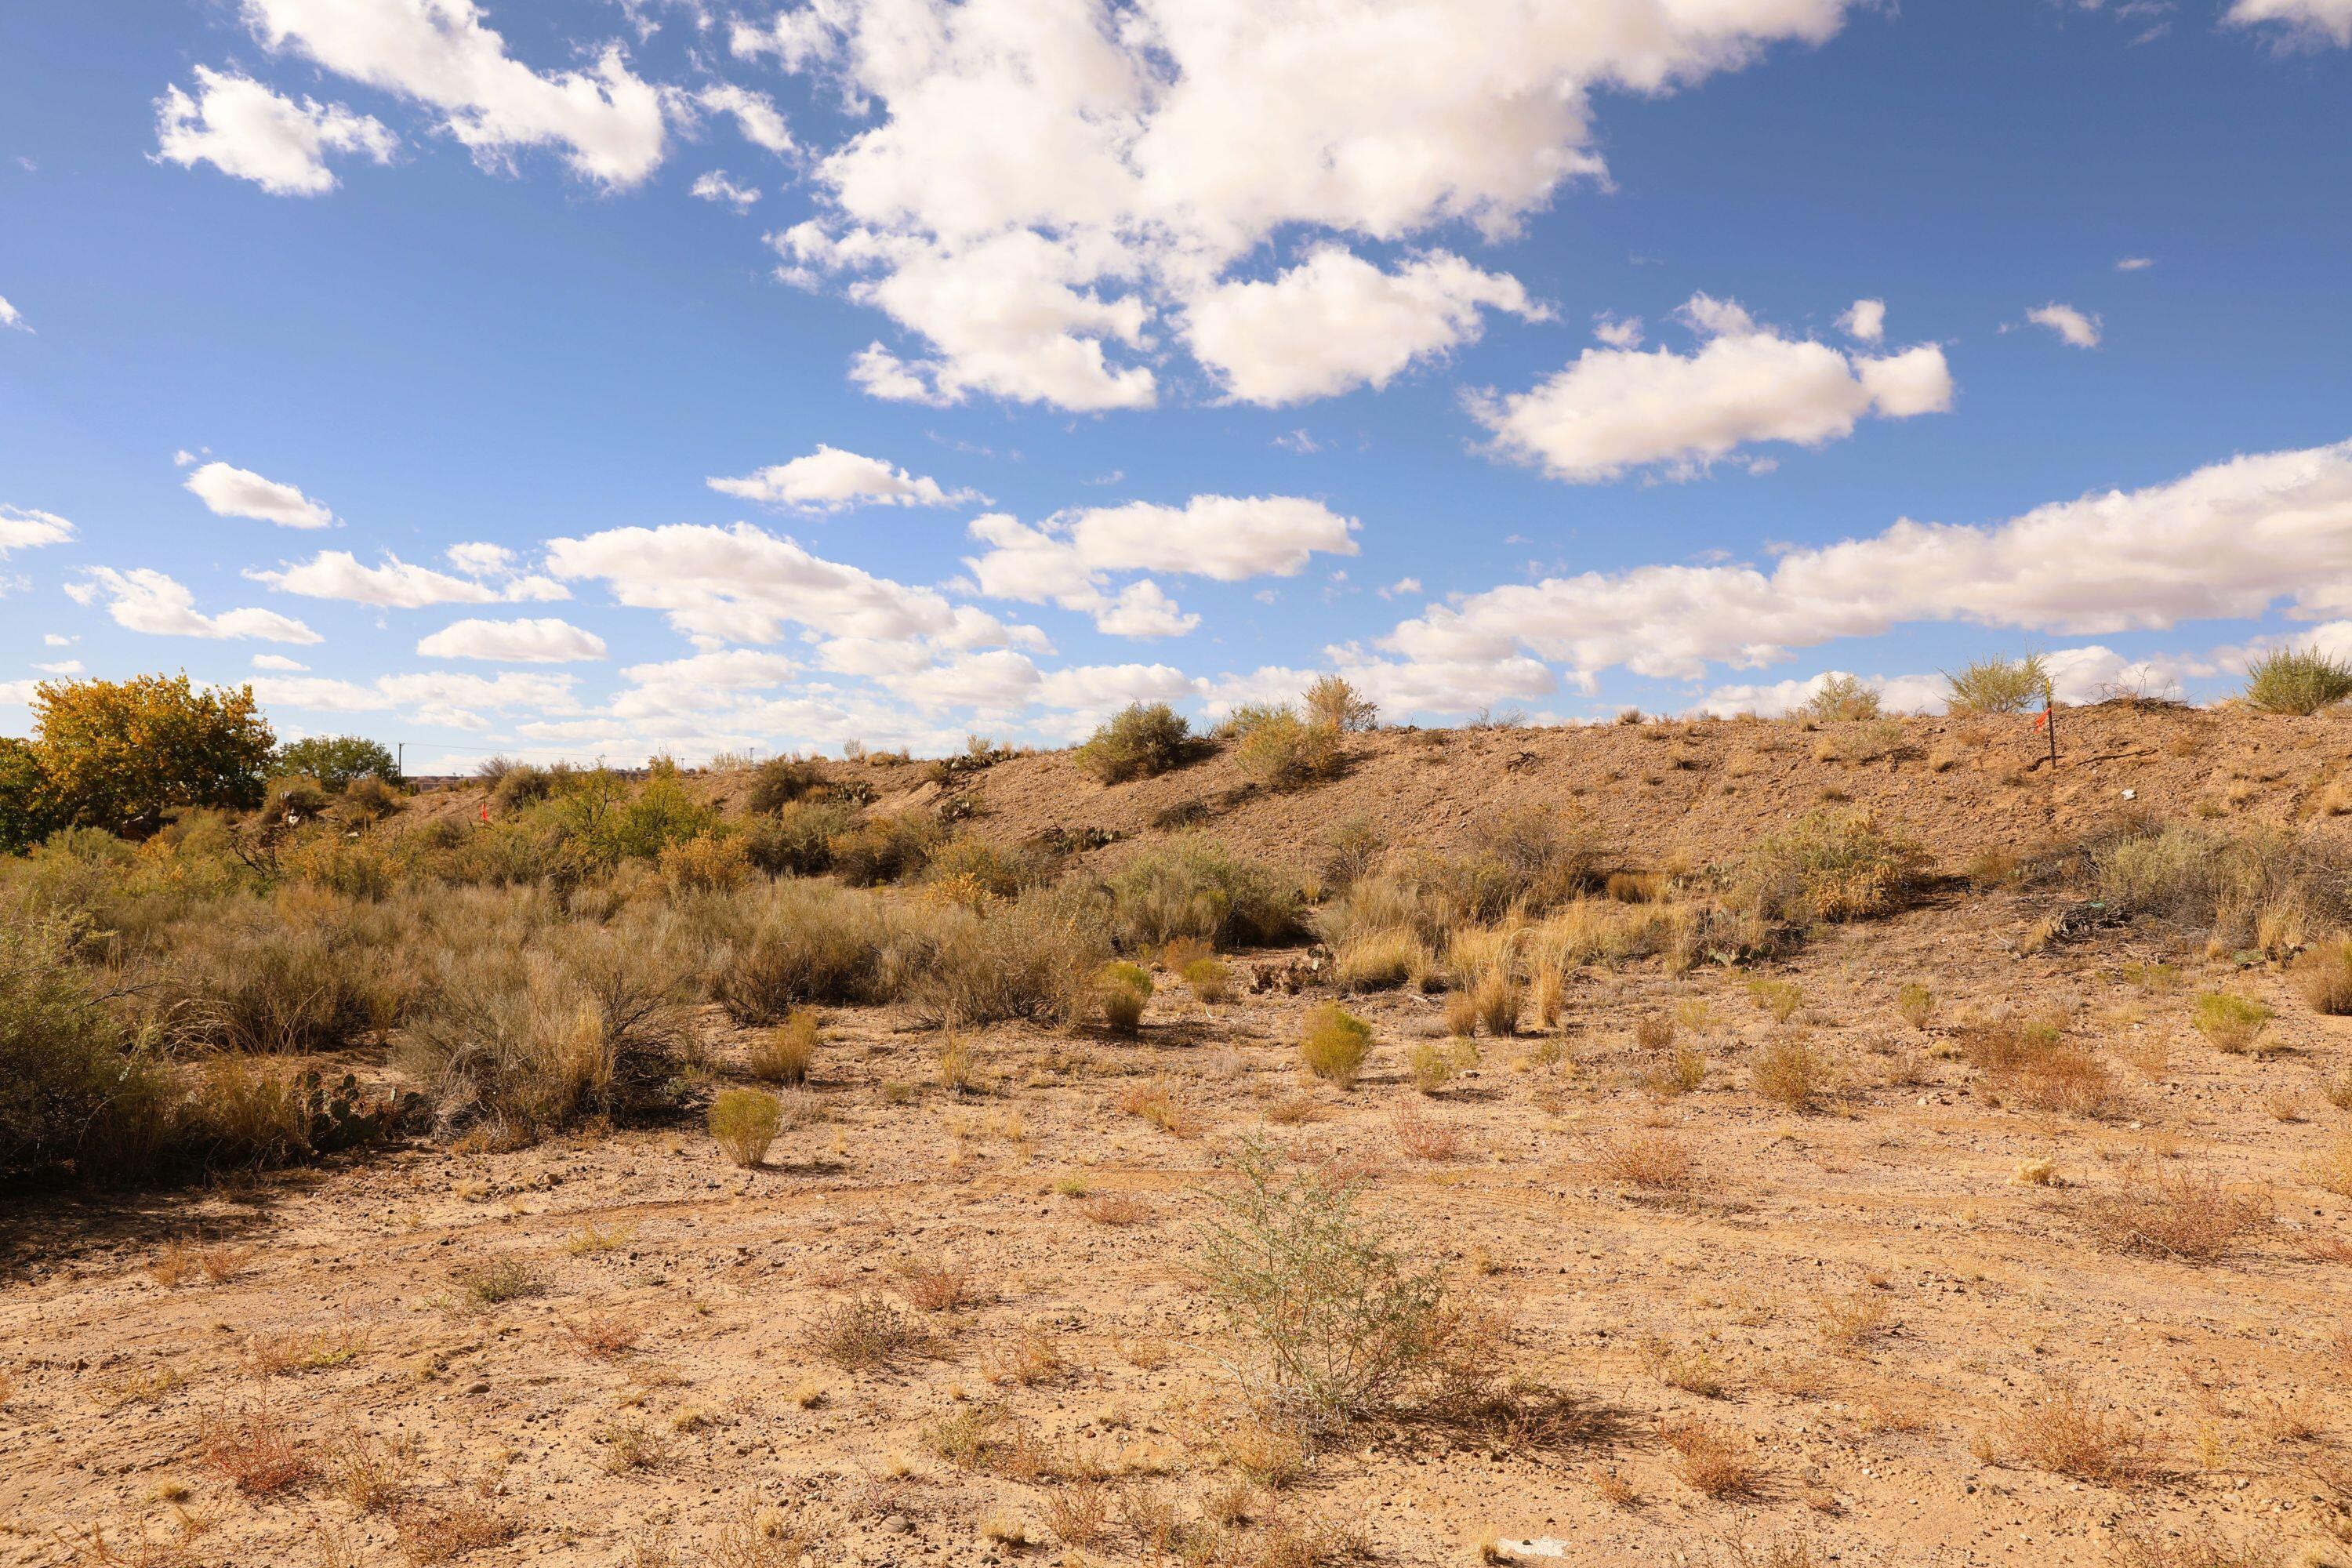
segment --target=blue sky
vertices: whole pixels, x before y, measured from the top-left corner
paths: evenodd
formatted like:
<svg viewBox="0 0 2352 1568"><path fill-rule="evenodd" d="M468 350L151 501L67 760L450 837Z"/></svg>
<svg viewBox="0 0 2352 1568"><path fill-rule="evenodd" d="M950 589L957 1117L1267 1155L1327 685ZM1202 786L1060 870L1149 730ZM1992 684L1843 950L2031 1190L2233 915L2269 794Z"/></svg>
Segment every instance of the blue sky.
<svg viewBox="0 0 2352 1568"><path fill-rule="evenodd" d="M0 726L23 731L34 680L163 668L256 686L284 732L358 731L456 764L488 752L581 756L1070 738L1129 699L1167 699L1203 718L1338 668L1402 719L1444 722L1490 705L1550 717L1783 707L1832 669L1878 679L1898 706L1933 706L1936 670L1980 655L2045 649L2077 699L2119 685L2221 695L2254 648L2352 637L2352 0L2026 0L1901 7L1847 0L1321 0L1321 4L702 0L153 0L120 7L16 7L0 28Z"/></svg>

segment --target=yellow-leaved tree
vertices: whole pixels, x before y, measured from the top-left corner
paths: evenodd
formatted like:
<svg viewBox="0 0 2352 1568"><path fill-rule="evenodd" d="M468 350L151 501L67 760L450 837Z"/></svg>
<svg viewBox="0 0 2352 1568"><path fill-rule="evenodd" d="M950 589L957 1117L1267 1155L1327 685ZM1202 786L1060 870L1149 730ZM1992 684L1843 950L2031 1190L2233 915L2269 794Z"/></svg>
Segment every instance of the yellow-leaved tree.
<svg viewBox="0 0 2352 1568"><path fill-rule="evenodd" d="M259 802L275 738L248 686L194 688L184 673L174 677L150 674L119 681L87 679L43 682L35 689L35 732L27 751L29 786L38 794L30 815L54 826L86 826L121 831L152 830L171 809L192 806L249 807Z"/></svg>

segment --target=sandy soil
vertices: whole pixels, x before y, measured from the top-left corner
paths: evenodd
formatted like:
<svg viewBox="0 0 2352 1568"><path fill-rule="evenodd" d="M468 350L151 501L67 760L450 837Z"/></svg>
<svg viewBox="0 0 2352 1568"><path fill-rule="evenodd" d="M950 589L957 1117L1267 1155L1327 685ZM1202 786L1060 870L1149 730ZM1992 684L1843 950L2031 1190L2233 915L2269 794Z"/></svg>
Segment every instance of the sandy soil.
<svg viewBox="0 0 2352 1568"><path fill-rule="evenodd" d="M1885 922L1828 932L1778 972L1804 988L1804 1011L1776 1026L1731 973L1587 973L1559 1040L1482 1040L1481 1065L1432 1097L1406 1079L1404 1052L1440 1029L1438 1000L1394 994L1360 1004L1379 1033L1371 1073L1349 1093L1303 1077L1293 1041L1312 992L1202 1007L1165 977L1139 1041L998 1028L978 1041L986 1093L940 1089L929 1038L888 1013L835 1015L815 1081L764 1170L737 1171L694 1124L485 1153L420 1146L236 1190L113 1202L7 1198L0 1323L0 1561L332 1564L403 1561L741 1563L788 1517L814 1529L818 1562L905 1564L1148 1561L1118 1521L1087 1552L1055 1542L1046 1510L1097 1474L1197 1512L1231 1489L1231 1384L1192 1261L1233 1141L1255 1131L1303 1159L1351 1162L1402 1247L1448 1265L1460 1289L1508 1310L1513 1369L1570 1395L1569 1417L1546 1441L1423 1426L1363 1429L1289 1487L1224 1498L1244 1518L1360 1524L1379 1563L1467 1563L1482 1538L1559 1539L1569 1563L2103 1563L2122 1524L2183 1549L2210 1540L2310 1549L2342 1503L2352 1415L2352 1205L2313 1184L2305 1164L2352 1129L2319 1086L2352 1063L2352 1022L2314 1017L2274 973L2232 971L2130 930L2021 957L2014 942L2040 910L2020 900L1952 897ZM1895 1016L1896 986L1934 984L1944 1022L1975 1008L2068 1002L2131 1085L2128 1112L2096 1121L2020 1110L1972 1082L1939 1022L1915 1032ZM2272 1193L2274 1216L2231 1257L2207 1266L2117 1254L2088 1237L2082 1206L2142 1161ZM2094 1408L2145 1428L2142 1463L2109 1485L2056 1475L2020 1454L2021 1417L2071 1384ZM933 1341L885 1369L846 1372L818 1352L816 1324L864 1293L897 1303ZM1848 1089L1821 1112L1791 1113L1749 1091L1751 1053L1789 1029L1835 1053ZM1636 1083L1635 1017L1687 1002L1709 1072L1696 1092L1659 1100ZM2223 1056L2188 1027L2189 989L2221 978L2279 1006L2270 1056ZM240 1494L207 1450L256 1415L281 1425L306 1475L265 1496ZM1689 1483L1661 1425L1686 1416L1717 1426L1756 1477L1748 1493L1709 1498ZM1644 1133L1679 1140L1698 1176L1689 1191L1643 1191L1601 1173L1613 1141ZM1159 1078L1201 1123L1181 1137L1117 1109L1124 1089ZM2344 753L2333 724L2273 753L2300 789ZM908 1267L963 1269L968 1305L925 1312ZM347 1482L354 1442L406 1490L369 1512ZM1467 741L1510 782L1509 756L1591 741L1507 733ZM544 1291L487 1304L464 1281L505 1260ZM1415 741L1383 736L1358 780L1412 777ZM189 1238L225 1278L160 1281L173 1238ZM2178 992L2128 983L2123 966L2166 957L2185 967ZM1684 742L1603 734L1633 755L1672 753ZM2142 779L2194 770L2158 741ZM1105 1194L1135 1199L1133 1224L1102 1224ZM2058 1185L2020 1184L2021 1162L2052 1161ZM972 1467L947 1455L958 1433L989 1439ZM1012 816L1018 766L986 782ZM1953 788L2024 790L1969 771ZM1289 802L1248 806L1269 834ZM1703 727L1719 757L1738 727Z"/></svg>

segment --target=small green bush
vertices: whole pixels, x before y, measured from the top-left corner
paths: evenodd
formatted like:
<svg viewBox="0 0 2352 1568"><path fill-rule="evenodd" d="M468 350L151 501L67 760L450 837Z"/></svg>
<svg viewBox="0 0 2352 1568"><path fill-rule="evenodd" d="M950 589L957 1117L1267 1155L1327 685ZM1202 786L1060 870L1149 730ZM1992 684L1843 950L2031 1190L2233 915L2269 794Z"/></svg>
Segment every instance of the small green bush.
<svg viewBox="0 0 2352 1568"><path fill-rule="evenodd" d="M1343 1089L1352 1088L1369 1054L1371 1036L1370 1026L1334 1004L1325 1004L1307 1015L1300 1045L1302 1061L1311 1073Z"/></svg>
<svg viewBox="0 0 2352 1568"><path fill-rule="evenodd" d="M1108 785L1163 773L1184 761L1189 742L1189 725L1165 703L1135 703L1099 727L1089 740L1076 750L1075 758L1080 767Z"/></svg>
<svg viewBox="0 0 2352 1568"><path fill-rule="evenodd" d="M708 1124L710 1134L737 1166L749 1169L761 1166L778 1132L782 1117L781 1105L774 1096L759 1090L730 1089L716 1095L708 1110Z"/></svg>
<svg viewBox="0 0 2352 1568"><path fill-rule="evenodd" d="M1236 760L1245 777L1267 788L1292 792L1339 776L1346 766L1339 729L1333 724L1305 720L1288 709L1281 709L1243 731L1236 748Z"/></svg>
<svg viewBox="0 0 2352 1568"><path fill-rule="evenodd" d="M2215 992L2200 994L2192 1002L2191 1021L2194 1027L2221 1050L2233 1055L2249 1051L2274 1015L2268 1005L2257 1000L2231 994Z"/></svg>
<svg viewBox="0 0 2352 1568"><path fill-rule="evenodd" d="M1948 709L1957 715L1992 715L2022 712L2044 701L2050 687L2050 676L2044 659L2037 653L2015 660L1990 659L1971 662L1956 674L1946 674Z"/></svg>
<svg viewBox="0 0 2352 1568"><path fill-rule="evenodd" d="M2252 706L2270 713L2306 716L2352 697L2352 661L2334 657L2315 648L2298 649L2288 647L2263 656L2249 666L2244 698Z"/></svg>

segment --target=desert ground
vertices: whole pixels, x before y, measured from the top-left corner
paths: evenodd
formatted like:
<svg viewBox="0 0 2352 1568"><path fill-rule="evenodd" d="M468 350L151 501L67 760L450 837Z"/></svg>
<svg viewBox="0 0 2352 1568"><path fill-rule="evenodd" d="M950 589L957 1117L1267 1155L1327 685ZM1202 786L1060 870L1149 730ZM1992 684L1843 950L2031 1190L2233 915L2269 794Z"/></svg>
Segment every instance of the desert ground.
<svg viewBox="0 0 2352 1568"><path fill-rule="evenodd" d="M1220 757L1127 785L1085 780L1062 752L939 777L886 763L871 809L957 807L971 833L1004 845L1082 835L1078 863L1113 868L1180 833L1302 862L1334 823L1366 821L1391 848L1433 844L1486 812L1537 804L1577 812L1630 878L1691 878L1791 816L1832 807L1903 822L1933 870L1874 919L1822 920L1743 955L1633 952L1572 964L1557 994L1503 1030L1465 1021L1448 988L1344 988L1317 939L1234 953L1208 1000L1157 955L1139 1026L1013 1019L956 1030L952 1071L936 1019L907 1004L817 1006L820 1042L761 1163L739 1166L706 1131L699 1106L518 1142L423 1132L289 1166L137 1191L21 1184L0 1200L0 1561L26 1563L987 1563L2125 1564L2126 1568L2352 1563L2352 1023L2314 1009L2296 961L2322 929L2233 938L2031 867L2135 809L2221 833L2291 832L2333 845L2352 723L2121 704L2063 713L2057 769L2026 721L1906 721L1892 731L1750 721L1375 734L1355 741L1345 776L1309 790L1254 790ZM1203 1260L1247 1149L1339 1188L1390 1253L1435 1273L1478 1365L1475 1398L1405 1400L1307 1431L1267 1415ZM1370 1026L1370 1053L1350 1086L1301 1068L1309 1015L1336 1000ZM741 1084L761 1034L706 999L694 1011L709 1093ZM384 1038L320 1058L373 1086L404 1082ZM478 793L417 800L402 831L478 811ZM2209 994L2267 1006L2249 1036L2199 1011ZM729 811L738 786L713 774L693 784Z"/></svg>

